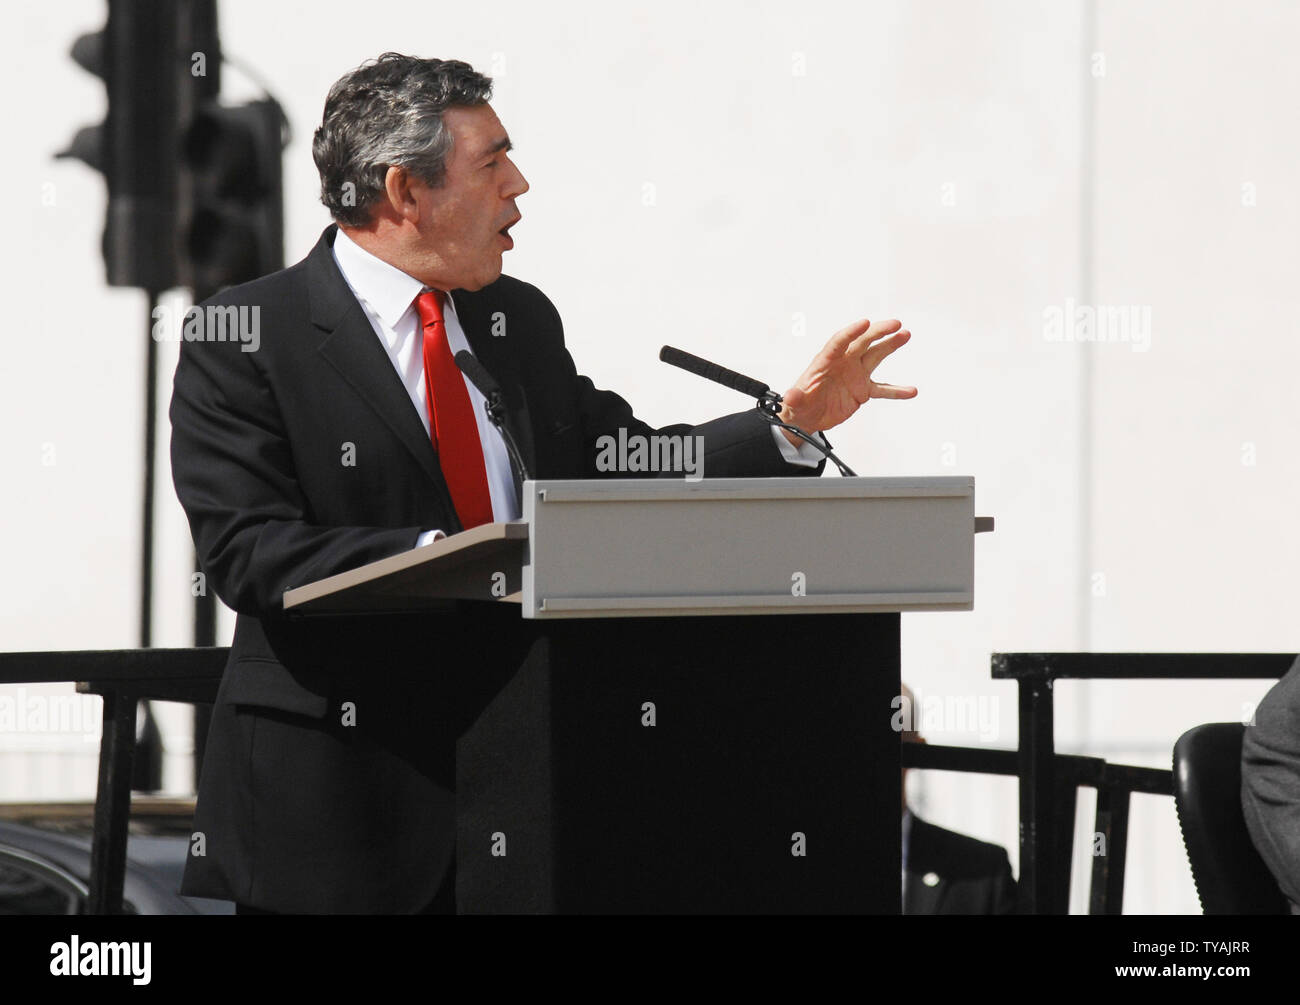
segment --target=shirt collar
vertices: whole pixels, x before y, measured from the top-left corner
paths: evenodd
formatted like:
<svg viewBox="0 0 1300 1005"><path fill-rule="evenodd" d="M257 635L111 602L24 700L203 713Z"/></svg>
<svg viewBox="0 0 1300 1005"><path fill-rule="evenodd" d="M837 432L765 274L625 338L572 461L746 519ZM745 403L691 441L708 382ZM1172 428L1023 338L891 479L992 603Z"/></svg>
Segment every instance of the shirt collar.
<svg viewBox="0 0 1300 1005"><path fill-rule="evenodd" d="M362 248L339 228L336 233L333 248L335 259L347 283L357 297L365 302L379 319L390 329L395 328L420 293L427 289L420 281ZM449 307L454 315L455 308L451 293L445 293L444 311Z"/></svg>

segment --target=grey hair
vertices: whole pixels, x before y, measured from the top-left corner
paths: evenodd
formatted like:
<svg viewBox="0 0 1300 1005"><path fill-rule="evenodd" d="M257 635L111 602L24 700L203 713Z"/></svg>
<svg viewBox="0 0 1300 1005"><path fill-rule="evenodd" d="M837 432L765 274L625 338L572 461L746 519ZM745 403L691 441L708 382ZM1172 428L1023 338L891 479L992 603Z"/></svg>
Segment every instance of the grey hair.
<svg viewBox="0 0 1300 1005"><path fill-rule="evenodd" d="M388 52L336 80L326 99L322 123L313 136L312 154L321 178L321 200L338 223L363 227L383 192L388 166L403 167L435 188L445 181L447 157L452 147L452 136L441 120L447 107L483 105L492 98L492 81L463 61L424 59Z"/></svg>

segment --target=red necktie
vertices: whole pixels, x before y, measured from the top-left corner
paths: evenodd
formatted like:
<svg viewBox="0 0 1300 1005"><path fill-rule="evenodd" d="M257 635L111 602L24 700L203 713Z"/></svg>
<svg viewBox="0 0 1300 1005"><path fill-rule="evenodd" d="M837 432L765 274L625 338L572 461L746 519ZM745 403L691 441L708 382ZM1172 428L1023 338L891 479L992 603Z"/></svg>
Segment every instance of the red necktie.
<svg viewBox="0 0 1300 1005"><path fill-rule="evenodd" d="M422 326L424 369L432 443L439 456L439 464L448 485L457 514L464 529L492 522L493 514L482 447L470 398L461 372L455 363L449 345L442 312L442 291L434 290L421 293L415 301Z"/></svg>

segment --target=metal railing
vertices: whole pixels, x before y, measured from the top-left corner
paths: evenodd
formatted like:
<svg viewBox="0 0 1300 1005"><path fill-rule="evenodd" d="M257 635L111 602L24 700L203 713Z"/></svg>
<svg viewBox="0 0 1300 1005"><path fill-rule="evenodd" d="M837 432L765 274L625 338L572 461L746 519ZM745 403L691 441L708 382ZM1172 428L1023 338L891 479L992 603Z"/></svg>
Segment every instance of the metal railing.
<svg viewBox="0 0 1300 1005"><path fill-rule="evenodd" d="M1036 914L1067 913L1074 817L1071 769L1065 755L1055 753L1053 683L1059 679L1101 680L1269 679L1283 677L1297 658L1293 654L1114 653L993 653L990 674L994 678L1018 681L1019 746L1016 773L1020 780L1020 910ZM1080 784L1097 784L1097 818L1125 840L1107 844L1107 862L1095 860L1090 905L1118 913L1122 897L1129 796L1133 792L1150 792L1151 769L1099 764L1106 765L1094 781ZM1172 770L1157 773L1169 780L1159 793L1172 794ZM1068 812L1064 804L1066 791L1070 794ZM1113 848L1120 849L1116 862Z"/></svg>
<svg viewBox="0 0 1300 1005"><path fill-rule="evenodd" d="M1055 753L1052 683L1059 679L1266 679L1282 677L1297 657L1285 654L996 653L991 657L993 678L1018 681L1019 750L903 744L904 767L1015 776L1020 782L1020 908L1027 913L1063 913L1067 910L1077 789L1083 785L1097 789L1096 829L1105 839L1106 854L1094 857L1089 913L1121 912L1130 797L1135 792L1172 795L1172 771L1108 763L1101 758ZM121 912L138 701L159 700L201 704L214 702L229 650L223 647L198 648L0 653L0 684L75 682L79 692L101 695L103 722L91 854L90 913L109 914Z"/></svg>
<svg viewBox="0 0 1300 1005"><path fill-rule="evenodd" d="M1097 757L1057 754L1054 758L1054 783L1058 788L1053 802L1054 824L1058 832L1073 835L1077 790L1081 787L1096 788L1095 833L1101 835L1105 854L1093 856L1093 862L1089 914L1122 914L1129 799L1133 791L1172 796L1172 772L1153 768L1114 764ZM1013 750L903 743L901 760L905 768L987 774L1017 777L1021 771L1021 751ZM1062 843L1053 876L1065 884L1064 894L1067 898L1073 847ZM1022 912L1031 910L1022 886L1020 908ZM1022 857L1021 876L1026 875Z"/></svg>
<svg viewBox="0 0 1300 1005"><path fill-rule="evenodd" d="M92 837L90 886L87 909L90 914L121 914L125 874L132 773L136 741L136 709L140 700L162 700L195 704L214 702L229 650L223 647L202 648L0 653L0 684L75 682L78 692L100 695L103 702L103 729L100 745L97 788Z"/></svg>

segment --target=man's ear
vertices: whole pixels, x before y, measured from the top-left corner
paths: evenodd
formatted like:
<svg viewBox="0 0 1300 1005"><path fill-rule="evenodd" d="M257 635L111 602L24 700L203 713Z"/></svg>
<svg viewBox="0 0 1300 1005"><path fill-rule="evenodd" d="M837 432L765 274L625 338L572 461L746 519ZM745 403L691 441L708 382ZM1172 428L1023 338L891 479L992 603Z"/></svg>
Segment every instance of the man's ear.
<svg viewBox="0 0 1300 1005"><path fill-rule="evenodd" d="M390 165L387 169L384 184L386 201L393 212L409 222L419 224L419 204L412 186L414 179L404 167Z"/></svg>

